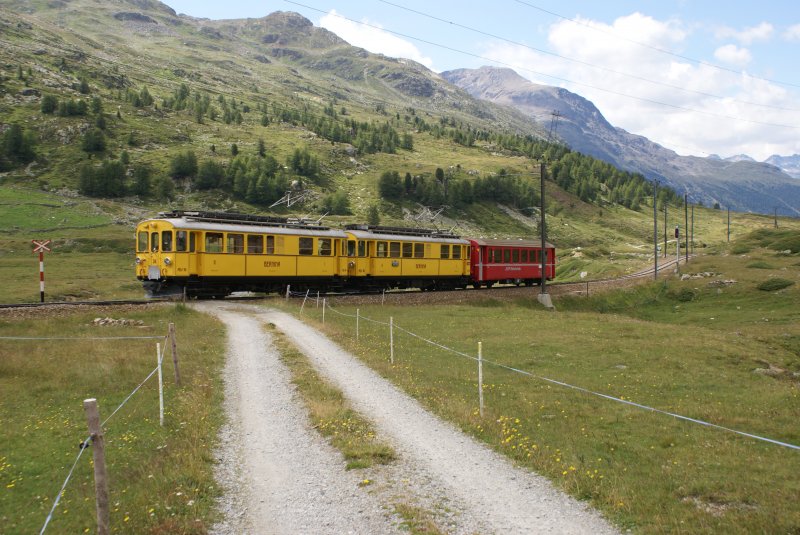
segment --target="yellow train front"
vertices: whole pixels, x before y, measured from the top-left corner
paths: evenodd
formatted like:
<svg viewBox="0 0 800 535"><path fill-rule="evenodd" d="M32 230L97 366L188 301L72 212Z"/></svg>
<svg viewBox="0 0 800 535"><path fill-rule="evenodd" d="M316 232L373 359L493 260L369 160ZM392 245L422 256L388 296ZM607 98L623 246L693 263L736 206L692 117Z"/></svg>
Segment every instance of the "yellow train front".
<svg viewBox="0 0 800 535"><path fill-rule="evenodd" d="M341 256L346 237L344 232L292 219L222 213L177 211L161 214L156 218L138 223L136 233L136 274L149 295L184 293L191 297L223 297L237 291L281 292L289 285L300 292L311 288L323 291L342 290L347 274L347 263Z"/></svg>
<svg viewBox="0 0 800 535"><path fill-rule="evenodd" d="M439 231L380 227L350 226L343 231L292 219L211 212L174 211L139 223L136 230L136 275L149 295L185 294L190 297L219 298L240 291L265 292L283 292L288 285L295 291L372 291L395 288L445 289L465 287L469 279L469 242Z"/></svg>

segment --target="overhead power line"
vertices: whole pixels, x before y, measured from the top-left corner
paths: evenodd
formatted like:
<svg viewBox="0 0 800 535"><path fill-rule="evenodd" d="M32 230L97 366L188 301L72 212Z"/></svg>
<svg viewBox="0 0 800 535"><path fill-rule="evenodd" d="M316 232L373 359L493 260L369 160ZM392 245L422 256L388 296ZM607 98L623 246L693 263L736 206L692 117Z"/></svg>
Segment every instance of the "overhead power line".
<svg viewBox="0 0 800 535"><path fill-rule="evenodd" d="M785 111L800 111L800 108L792 108L730 98L715 94L691 89L685 87L651 79L637 75L628 73L554 52L539 48L478 29L445 19L386 0L378 0L383 3L418 15L469 31L543 54L603 71L660 86L684 92L742 104Z"/></svg>
<svg viewBox="0 0 800 535"><path fill-rule="evenodd" d="M375 25L365 22L355 20L337 13L333 13L298 2L291 0L283 0L286 2L318 13L329 14L350 22L382 31L408 39L413 40L454 52L518 70L584 87L627 98L656 105L699 114L707 116L779 128L786 128L795 130L800 129L800 126L759 121L687 107L629 94L561 77L527 68L522 66L511 64L492 58L473 53L460 49Z"/></svg>
<svg viewBox="0 0 800 535"><path fill-rule="evenodd" d="M782 81L758 76L737 70L679 54L669 50L621 36L615 33L591 25L581 21L567 17L522 0L514 0L518 3L576 24L584 26L593 30L655 51L675 57L698 64L739 75L743 75L751 78L791 87L800 88L800 84Z"/></svg>

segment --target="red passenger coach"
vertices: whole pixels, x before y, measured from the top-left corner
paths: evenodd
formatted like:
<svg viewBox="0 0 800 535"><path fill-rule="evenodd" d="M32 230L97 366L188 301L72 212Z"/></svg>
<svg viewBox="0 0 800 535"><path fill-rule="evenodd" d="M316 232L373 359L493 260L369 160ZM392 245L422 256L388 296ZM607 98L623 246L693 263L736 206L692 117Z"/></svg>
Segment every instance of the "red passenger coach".
<svg viewBox="0 0 800 535"><path fill-rule="evenodd" d="M472 284L476 289L482 286L491 287L494 283L525 285L529 286L541 283L541 256L542 252L541 241L535 240L470 239L471 250L470 269ZM548 280L554 279L555 273L555 249L552 244L546 243L545 251L547 255L545 265L545 273Z"/></svg>

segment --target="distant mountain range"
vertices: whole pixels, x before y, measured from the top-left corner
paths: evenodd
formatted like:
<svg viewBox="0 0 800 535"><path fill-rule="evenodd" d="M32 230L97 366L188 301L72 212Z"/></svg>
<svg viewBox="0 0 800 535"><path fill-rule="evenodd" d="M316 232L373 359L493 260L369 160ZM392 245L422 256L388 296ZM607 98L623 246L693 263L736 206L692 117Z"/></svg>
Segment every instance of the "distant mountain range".
<svg viewBox="0 0 800 535"><path fill-rule="evenodd" d="M643 137L628 132L610 124L592 102L565 89L532 83L508 68L482 67L478 69L461 69L440 73L446 80L466 90L474 97L513 107L542 122L548 122L555 111L558 115L555 134L574 150L606 161L626 170L639 172L650 179L668 184L678 192L687 192L692 202L701 202L709 207L716 204L736 210L769 213L776 209L781 213L800 216L800 154L788 157L774 156L762 164L744 155L730 158L682 156Z"/></svg>

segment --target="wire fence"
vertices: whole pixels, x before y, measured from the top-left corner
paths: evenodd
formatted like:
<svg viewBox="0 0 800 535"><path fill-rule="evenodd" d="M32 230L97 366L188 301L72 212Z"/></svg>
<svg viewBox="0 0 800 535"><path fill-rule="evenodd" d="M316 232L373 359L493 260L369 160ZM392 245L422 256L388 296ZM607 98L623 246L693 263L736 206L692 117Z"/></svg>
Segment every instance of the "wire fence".
<svg viewBox="0 0 800 535"><path fill-rule="evenodd" d="M154 375L160 374L167 345L167 341L172 337L174 342L174 327L170 324L170 334L163 336L146 336L132 337L128 336L112 337L0 337L0 340L18 340L23 341L34 340L38 341L47 340L61 341L66 340L84 341L103 340L164 340L163 344L157 344L157 365L149 373L102 422L101 428L104 428L107 424L133 397ZM53 501L53 503L40 531L40 535L44 534L53 517L62 497L85 450L90 447L94 438L91 434L80 443L79 451L65 479ZM160 410L163 415L163 395L160 387ZM175 362L177 378L177 360ZM173 359L177 354L173 353Z"/></svg>
<svg viewBox="0 0 800 535"><path fill-rule="evenodd" d="M800 451L800 446L782 441L735 429L694 418L627 400L555 379L534 374L530 372L457 350L403 328L391 319L388 323L363 316L357 308L357 314L350 314L336 310L327 301L323 299L323 319L325 309L343 317L353 318L370 322L390 328L390 339L393 340L393 330L397 330L442 350L480 363L489 365L531 378L625 405L658 414L714 429L731 433L794 450ZM390 340L392 360L394 360L394 353L393 342ZM478 390L482 392L482 383Z"/></svg>

